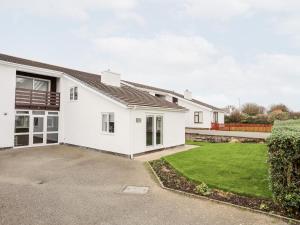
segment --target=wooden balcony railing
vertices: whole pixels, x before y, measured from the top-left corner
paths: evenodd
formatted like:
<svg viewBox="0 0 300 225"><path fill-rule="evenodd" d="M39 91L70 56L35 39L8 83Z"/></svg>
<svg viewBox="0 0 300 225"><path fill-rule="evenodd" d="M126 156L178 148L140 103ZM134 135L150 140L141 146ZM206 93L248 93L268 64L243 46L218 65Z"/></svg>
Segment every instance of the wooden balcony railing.
<svg viewBox="0 0 300 225"><path fill-rule="evenodd" d="M15 104L16 108L26 109L47 110L59 110L60 108L60 93L56 92L50 92L33 90L17 88L16 90L15 99Z"/></svg>

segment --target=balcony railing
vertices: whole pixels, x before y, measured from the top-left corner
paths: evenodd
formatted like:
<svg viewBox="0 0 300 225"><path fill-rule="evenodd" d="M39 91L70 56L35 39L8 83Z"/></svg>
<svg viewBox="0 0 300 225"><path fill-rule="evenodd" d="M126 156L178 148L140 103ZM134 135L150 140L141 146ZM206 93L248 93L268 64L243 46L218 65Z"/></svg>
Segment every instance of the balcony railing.
<svg viewBox="0 0 300 225"><path fill-rule="evenodd" d="M15 104L16 108L26 109L47 110L59 110L60 108L60 93L56 92L50 92L33 90L17 88L16 91L15 100Z"/></svg>

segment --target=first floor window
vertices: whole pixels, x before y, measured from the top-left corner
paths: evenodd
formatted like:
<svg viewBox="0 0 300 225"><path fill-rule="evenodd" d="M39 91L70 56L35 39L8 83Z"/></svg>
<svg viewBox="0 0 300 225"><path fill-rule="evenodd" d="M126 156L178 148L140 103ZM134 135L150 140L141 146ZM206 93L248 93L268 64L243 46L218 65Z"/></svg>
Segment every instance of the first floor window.
<svg viewBox="0 0 300 225"><path fill-rule="evenodd" d="M102 132L110 133L114 133L115 131L115 122L114 113L102 113Z"/></svg>
<svg viewBox="0 0 300 225"><path fill-rule="evenodd" d="M71 101L75 101L78 100L78 87L73 87L71 88L70 89L70 99Z"/></svg>
<svg viewBox="0 0 300 225"><path fill-rule="evenodd" d="M194 123L203 123L203 112L201 111L196 111L198 112L194 112Z"/></svg>
<svg viewBox="0 0 300 225"><path fill-rule="evenodd" d="M74 100L74 88L70 88L70 100Z"/></svg>
<svg viewBox="0 0 300 225"><path fill-rule="evenodd" d="M218 112L213 112L213 121L214 123L218 123Z"/></svg>

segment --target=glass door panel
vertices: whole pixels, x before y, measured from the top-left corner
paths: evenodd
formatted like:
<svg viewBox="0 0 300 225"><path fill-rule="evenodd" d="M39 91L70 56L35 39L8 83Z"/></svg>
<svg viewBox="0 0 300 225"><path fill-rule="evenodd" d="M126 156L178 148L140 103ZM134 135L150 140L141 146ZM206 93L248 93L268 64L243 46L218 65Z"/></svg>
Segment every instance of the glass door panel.
<svg viewBox="0 0 300 225"><path fill-rule="evenodd" d="M154 143L153 139L154 139L153 135L154 125L154 120L153 116L147 116L146 121L146 146L152 146Z"/></svg>
<svg viewBox="0 0 300 225"><path fill-rule="evenodd" d="M161 116L157 116L156 119L156 144L159 145L163 144L163 117Z"/></svg>
<svg viewBox="0 0 300 225"><path fill-rule="evenodd" d="M44 130L44 117L33 117L33 144L42 144L44 141L44 134L43 136Z"/></svg>

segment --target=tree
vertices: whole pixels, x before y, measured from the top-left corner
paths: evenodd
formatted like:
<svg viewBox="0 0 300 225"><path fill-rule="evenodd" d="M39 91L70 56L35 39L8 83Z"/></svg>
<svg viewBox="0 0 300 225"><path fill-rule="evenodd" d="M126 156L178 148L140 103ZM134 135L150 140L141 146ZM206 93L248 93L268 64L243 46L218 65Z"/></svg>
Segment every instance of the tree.
<svg viewBox="0 0 300 225"><path fill-rule="evenodd" d="M260 106L254 103L247 103L242 106L242 112L246 114L251 116L255 116L259 114L264 114L265 112L265 108L262 106Z"/></svg>
<svg viewBox="0 0 300 225"><path fill-rule="evenodd" d="M275 104L271 106L269 112L270 113L276 111L285 112L289 112L289 109L286 105L282 104Z"/></svg>
<svg viewBox="0 0 300 225"><path fill-rule="evenodd" d="M243 118L241 113L239 112L241 111L235 110L230 114L231 115L225 117L226 123L240 123L242 119Z"/></svg>

